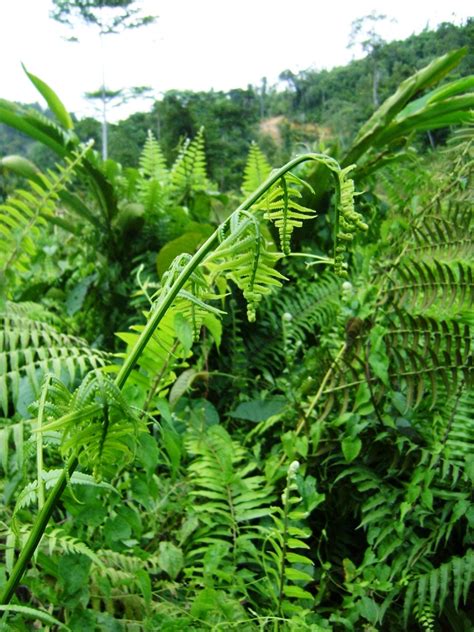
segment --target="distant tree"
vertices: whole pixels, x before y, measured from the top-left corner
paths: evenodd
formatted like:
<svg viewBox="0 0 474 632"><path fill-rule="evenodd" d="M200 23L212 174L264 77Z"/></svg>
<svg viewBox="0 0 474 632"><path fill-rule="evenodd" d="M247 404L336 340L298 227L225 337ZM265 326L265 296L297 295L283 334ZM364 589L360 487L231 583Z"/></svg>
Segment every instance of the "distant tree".
<svg viewBox="0 0 474 632"><path fill-rule="evenodd" d="M119 34L125 30L138 28L152 24L156 21L156 16L143 15L140 0L52 0L53 6L50 16L58 22L73 27L77 20L98 29L101 46L103 50L103 37L107 35ZM101 100L102 122L102 156L105 161L108 155L108 128L107 117L108 105L119 99L123 99L127 93L125 89L114 91L106 88L105 75L105 69L103 64L102 85L100 89L89 94L89 99L97 99ZM147 88L130 88L128 94L129 99L133 91L150 90ZM68 41L78 41L75 36ZM136 92L134 96L140 96Z"/></svg>
<svg viewBox="0 0 474 632"><path fill-rule="evenodd" d="M53 19L72 28L78 18L87 25L97 27L101 35L116 34L131 28L137 28L151 24L156 20L156 16L145 16L141 14L140 0L52 0L53 10L50 14Z"/></svg>
<svg viewBox="0 0 474 632"><path fill-rule="evenodd" d="M371 14L358 18L352 22L350 37L348 48L352 48L358 44L371 59L372 63L372 97L374 108L376 108L380 105L379 92L379 86L381 75L381 71L379 61L380 52L386 43L377 31L378 24L389 19L386 15L377 13L373 10ZM390 19L391 23L396 20Z"/></svg>

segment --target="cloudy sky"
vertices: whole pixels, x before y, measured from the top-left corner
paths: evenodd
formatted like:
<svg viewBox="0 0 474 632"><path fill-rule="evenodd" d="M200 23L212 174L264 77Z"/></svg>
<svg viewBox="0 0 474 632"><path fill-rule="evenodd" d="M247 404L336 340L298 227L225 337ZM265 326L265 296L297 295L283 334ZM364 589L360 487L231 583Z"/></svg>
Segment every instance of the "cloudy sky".
<svg viewBox="0 0 474 632"><path fill-rule="evenodd" d="M262 77L267 77L270 84L276 83L281 72L288 68L295 72L308 68L323 69L347 63L355 52L347 49L352 21L373 11L397 20L379 27L380 34L387 40L401 39L444 21L462 23L473 13L471 0L431 0L427 3L406 0L241 0L142 0L145 13L159 16L154 25L104 39L103 55L95 28L78 26L72 32L50 19L51 0L0 0L0 98L26 102L38 101L37 94L22 71L21 62L55 89L69 110L80 116L94 113L82 95L101 86L103 58L107 86L112 89L135 86L151 86L155 97L170 89L221 90L260 84ZM112 118L123 118L129 112L122 108ZM77 36L80 43L68 43L65 37ZM135 108L144 109L148 105L136 102Z"/></svg>

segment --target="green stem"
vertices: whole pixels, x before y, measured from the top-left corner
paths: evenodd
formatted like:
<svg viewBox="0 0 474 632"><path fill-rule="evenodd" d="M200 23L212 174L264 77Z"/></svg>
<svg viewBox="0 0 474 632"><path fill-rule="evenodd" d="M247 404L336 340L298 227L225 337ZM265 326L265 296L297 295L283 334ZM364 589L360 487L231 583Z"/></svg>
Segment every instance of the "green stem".
<svg viewBox="0 0 474 632"><path fill-rule="evenodd" d="M39 405L37 429L38 430L37 439L37 487L38 509L39 511L43 508L45 500L43 473L43 445L42 428L44 415L44 411L49 385L52 377L49 374L45 379Z"/></svg>
<svg viewBox="0 0 474 632"><path fill-rule="evenodd" d="M149 320L137 341L125 360L116 377L115 382L119 389L123 388L130 374L148 343L154 332L184 285L194 271L216 244L222 227L229 223L232 216L248 209L276 182L286 173L299 164L308 161L315 161L322 162L333 172L339 169L337 162L333 159L322 154L303 154L296 157L279 169L274 171L234 212L206 241L184 267L155 311L153 311ZM73 455L69 460L36 519L29 537L12 571L0 600L0 604L4 605L9 603L27 566L39 544L53 511L78 463L77 453Z"/></svg>
<svg viewBox="0 0 474 632"><path fill-rule="evenodd" d="M13 596L26 568L39 544L51 516L58 501L66 487L68 479L74 471L77 465L77 455L73 454L64 468L54 488L48 497L37 517L27 541L23 548L13 569L10 577L0 598L0 604L4 605L8 604Z"/></svg>

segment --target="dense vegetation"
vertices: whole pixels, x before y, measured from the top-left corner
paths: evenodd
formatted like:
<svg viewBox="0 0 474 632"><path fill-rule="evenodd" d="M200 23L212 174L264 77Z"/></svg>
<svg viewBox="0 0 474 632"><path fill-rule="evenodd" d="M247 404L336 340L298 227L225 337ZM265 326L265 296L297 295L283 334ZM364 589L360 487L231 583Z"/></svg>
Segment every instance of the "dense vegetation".
<svg viewBox="0 0 474 632"><path fill-rule="evenodd" d="M1 554L1 630L60 629L80 630L374 630L468 631L472 629L474 435L471 344L474 289L472 257L473 77L461 69L470 63L466 49L456 49L433 60L390 91L388 87L405 75L387 74L385 101L372 115L363 101L349 126L364 123L350 138L328 137L325 153L296 153L275 170L256 143L243 151L254 119L240 116L243 108L255 108L255 122L263 111L252 90L198 95L169 94L153 110L175 122L160 127L160 143L147 115L136 114L120 126L140 154L103 162L95 147L81 140L81 124L73 121L56 94L37 77L28 75L46 101L49 114L0 100L0 122L40 144L44 164L16 155L1 158L5 201L0 206L0 377ZM331 73L301 74L299 92L274 95L275 103L291 101L293 123L315 116L328 125L311 90ZM434 148L419 142L426 134L439 135ZM459 35L464 30L445 26L442 30ZM262 108L269 114L271 95ZM227 156L234 175L226 173Z"/></svg>

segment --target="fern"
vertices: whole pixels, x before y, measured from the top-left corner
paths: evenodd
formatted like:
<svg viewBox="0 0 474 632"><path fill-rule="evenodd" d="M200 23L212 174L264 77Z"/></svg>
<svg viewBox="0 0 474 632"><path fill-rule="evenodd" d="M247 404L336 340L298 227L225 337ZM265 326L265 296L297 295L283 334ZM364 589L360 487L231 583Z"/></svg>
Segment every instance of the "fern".
<svg viewBox="0 0 474 632"><path fill-rule="evenodd" d="M89 369L104 365L107 359L107 355L90 347L87 342L82 339L60 333L50 324L23 314L25 309L21 304L8 303L5 310L0 315L1 328L0 333L0 406L6 416L10 409L17 409L20 393L29 388L29 403L37 397L44 373L48 372L67 380L72 384ZM46 320L54 320L53 316L41 309L37 315Z"/></svg>
<svg viewBox="0 0 474 632"><path fill-rule="evenodd" d="M284 287L276 294L268 296L262 305L261 316L254 331L245 339L249 355L252 359L252 366L259 369L265 368L273 373L281 371L285 363L304 350L310 340L320 333L321 329L333 324L340 307L338 299L340 280L328 271L310 283L303 277L297 279L295 283Z"/></svg>
<svg viewBox="0 0 474 632"><path fill-rule="evenodd" d="M295 228L300 228L305 220L316 218L316 212L299 204L296 200L302 197L302 193L296 188L295 184L303 184L301 180L297 178L293 175L289 174L281 178L253 207L254 210L264 210L264 218L273 222L278 230L281 249L286 256L291 252L290 244L291 236Z"/></svg>
<svg viewBox="0 0 474 632"><path fill-rule="evenodd" d="M191 192L201 191L209 188L209 184L206 173L206 162L204 148L204 129L200 128L199 132L192 141L186 141L180 153L171 170L171 185L176 192L184 198Z"/></svg>
<svg viewBox="0 0 474 632"><path fill-rule="evenodd" d="M147 134L147 138L141 154L139 158L140 175L157 180L161 183L167 181L169 174L166 164L166 162L159 144L154 137L150 129Z"/></svg>
<svg viewBox="0 0 474 632"><path fill-rule="evenodd" d="M421 574L410 580L406 592L404 602L404 617L406 623L415 603L418 611L422 611L426 607L430 608L437 612L442 612L447 596L451 594L456 610L461 602L466 603L468 598L469 590L474 577L474 552L471 548L463 557L454 557L440 566L431 570L427 573Z"/></svg>
<svg viewBox="0 0 474 632"><path fill-rule="evenodd" d="M191 485L191 495L195 500L194 509L202 525L193 536L194 549L188 554L191 561L199 557L204 549L212 545L228 545L231 558L235 562L240 553L245 554L252 537L258 536L258 527L254 521L271 513L270 504L274 497L271 489L266 485L264 477L255 473L256 465L247 452L239 443L232 439L223 427L216 425L207 429L193 428L188 432L185 442L187 451L194 458L188 468L189 481Z"/></svg>
<svg viewBox="0 0 474 632"><path fill-rule="evenodd" d="M256 143L252 142L248 155L246 165L244 169L244 178L241 190L245 197L249 195L261 185L270 174L271 170L271 167L266 158Z"/></svg>
<svg viewBox="0 0 474 632"><path fill-rule="evenodd" d="M288 615L298 610L296 603L303 603L307 604L313 602L313 595L305 588L307 584L313 581L312 569L314 561L301 552L310 549L309 545L304 541L311 535L311 531L301 523L308 515L299 505L302 500L298 493L298 487L296 483L296 475L300 465L296 460L289 465L285 488L282 495L282 507L275 508L272 517L275 524L266 537L263 553L267 578L270 582L277 610L277 616Z"/></svg>
<svg viewBox="0 0 474 632"><path fill-rule="evenodd" d="M49 413L48 422L37 431L41 433L59 429L62 433L61 449L64 454L79 454L79 463L84 467L91 470L97 479L116 474L118 467L123 467L134 458L139 434L147 429L145 423L137 417L136 413L127 403L114 382L102 371L96 370L88 373L78 388L68 398L66 390L55 385L48 389L45 410Z"/></svg>
<svg viewBox="0 0 474 632"><path fill-rule="evenodd" d="M0 257L0 279L5 278L12 268L20 272L27 270L27 263L36 250L35 241L39 233L39 227L48 219L54 218L56 207L58 203L60 193L75 175L89 147L87 146L80 152L75 154L73 158L65 158L66 166L58 166L58 172L49 171L45 174L38 172L36 178L28 181L29 189L18 189L5 203L0 205L0 232L4 240L4 247Z"/></svg>
<svg viewBox="0 0 474 632"><path fill-rule="evenodd" d="M281 286L281 282L285 277L275 269L275 264L283 255L268 251L258 220L250 216L246 211L232 216L227 233L220 233L221 243L205 262L207 267L216 275L224 276L230 279L242 290L247 303L247 312L249 321L255 321L257 307L263 296L269 294L273 288Z"/></svg>
<svg viewBox="0 0 474 632"><path fill-rule="evenodd" d="M451 263L434 260L433 265L412 259L404 261L396 270L396 277L387 290L387 295L398 305L402 305L413 311L423 311L428 309L437 301L441 301L445 310L449 310L455 307L459 310L472 303L474 296L474 283L472 266L462 262Z"/></svg>
<svg viewBox="0 0 474 632"><path fill-rule="evenodd" d="M167 197L170 184L170 174L167 168L166 163L159 144L155 139L149 130L146 141L139 159L140 172L140 179L138 183L139 197L147 213L161 211L163 211L167 201Z"/></svg>

